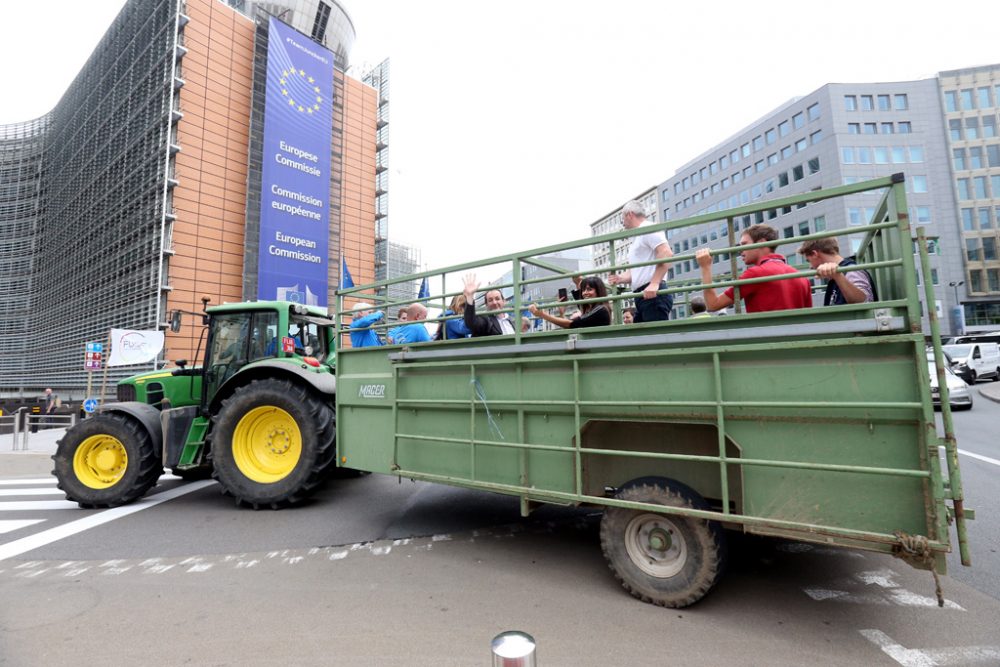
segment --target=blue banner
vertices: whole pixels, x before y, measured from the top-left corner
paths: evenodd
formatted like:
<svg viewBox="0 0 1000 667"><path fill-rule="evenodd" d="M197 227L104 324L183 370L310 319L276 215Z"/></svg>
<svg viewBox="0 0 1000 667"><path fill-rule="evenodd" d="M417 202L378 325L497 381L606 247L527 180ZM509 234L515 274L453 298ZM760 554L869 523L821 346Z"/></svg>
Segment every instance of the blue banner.
<svg viewBox="0 0 1000 667"><path fill-rule="evenodd" d="M258 298L288 300L310 305L326 306L328 289L330 160L332 135L333 53L271 16L269 20L269 34L265 99L259 253L258 258Z"/></svg>

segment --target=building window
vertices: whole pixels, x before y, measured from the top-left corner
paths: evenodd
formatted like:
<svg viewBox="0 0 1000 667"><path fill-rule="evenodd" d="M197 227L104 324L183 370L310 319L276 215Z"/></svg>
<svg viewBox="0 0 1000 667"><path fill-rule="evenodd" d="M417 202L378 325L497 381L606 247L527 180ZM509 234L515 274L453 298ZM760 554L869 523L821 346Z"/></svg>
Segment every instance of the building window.
<svg viewBox="0 0 1000 667"><path fill-rule="evenodd" d="M816 232L826 231L826 227L825 216L819 216L814 219L814 227Z"/></svg>
<svg viewBox="0 0 1000 667"><path fill-rule="evenodd" d="M962 148L953 149L953 165L955 170L963 170L967 169L966 162L966 151Z"/></svg>
<svg viewBox="0 0 1000 667"><path fill-rule="evenodd" d="M855 156L853 147L842 147L842 164L855 164Z"/></svg>
<svg viewBox="0 0 1000 667"><path fill-rule="evenodd" d="M979 109L985 109L993 107L991 88L987 86L988 87L981 87L977 89Z"/></svg>
<svg viewBox="0 0 1000 667"><path fill-rule="evenodd" d="M320 1L314 20L314 24L312 28L312 38L319 42L323 41L326 32L328 20L331 12L331 7L324 2Z"/></svg>
<svg viewBox="0 0 1000 667"><path fill-rule="evenodd" d="M976 199L987 199L986 177L982 176L978 176L973 178L974 194Z"/></svg>
<svg viewBox="0 0 1000 667"><path fill-rule="evenodd" d="M920 163L924 162L924 150L922 146L909 146L910 162L915 163Z"/></svg>
<svg viewBox="0 0 1000 667"><path fill-rule="evenodd" d="M787 171L783 171L778 174L778 184L779 188L787 186L789 183L789 177Z"/></svg>
<svg viewBox="0 0 1000 667"><path fill-rule="evenodd" d="M844 100L845 110L849 112L856 111L857 109L857 100L856 96L852 95L845 95Z"/></svg>
<svg viewBox="0 0 1000 667"><path fill-rule="evenodd" d="M878 106L879 111L891 111L890 102L890 96L886 94L881 94L877 96Z"/></svg>
<svg viewBox="0 0 1000 667"><path fill-rule="evenodd" d="M801 112L793 115L792 120L793 129L798 129L804 126L805 122L804 114Z"/></svg>
<svg viewBox="0 0 1000 667"><path fill-rule="evenodd" d="M857 160L858 164L872 164L871 150L869 147L857 147Z"/></svg>
<svg viewBox="0 0 1000 667"><path fill-rule="evenodd" d="M962 124L960 119L951 119L949 122L949 136L952 141L962 141Z"/></svg>
<svg viewBox="0 0 1000 667"><path fill-rule="evenodd" d="M732 183L735 184L741 181L743 177L743 176L741 171L737 171L732 174Z"/></svg>
<svg viewBox="0 0 1000 667"><path fill-rule="evenodd" d="M980 146L969 147L969 169L980 169L983 167L982 150Z"/></svg>
<svg viewBox="0 0 1000 667"><path fill-rule="evenodd" d="M718 171L719 167L718 162L714 161L709 164L709 174L711 175L715 175Z"/></svg>
<svg viewBox="0 0 1000 667"><path fill-rule="evenodd" d="M974 209L970 208L962 208L960 212L962 223L963 231L975 231L974 218Z"/></svg>
<svg viewBox="0 0 1000 667"><path fill-rule="evenodd" d="M809 121L813 121L820 118L820 108L818 103L809 106L806 110L807 116Z"/></svg>
<svg viewBox="0 0 1000 667"><path fill-rule="evenodd" d="M908 134L912 132L912 127L911 122L907 121L902 121L897 124L898 134Z"/></svg>
<svg viewBox="0 0 1000 667"><path fill-rule="evenodd" d="M987 207L978 209L978 221L980 230L987 230L991 229L991 209Z"/></svg>
<svg viewBox="0 0 1000 667"><path fill-rule="evenodd" d="M892 122L882 122L881 125L881 132L884 134L894 134L894 129Z"/></svg>
<svg viewBox="0 0 1000 667"><path fill-rule="evenodd" d="M990 177L991 179L993 194L994 198L1000 198L1000 175L994 175Z"/></svg>
<svg viewBox="0 0 1000 667"><path fill-rule="evenodd" d="M820 161L819 157L811 158L807 163L810 175L818 173L820 170Z"/></svg>
<svg viewBox="0 0 1000 667"><path fill-rule="evenodd" d="M782 147L781 152L781 159L787 159L792 156L794 151L793 146L789 146Z"/></svg>
<svg viewBox="0 0 1000 667"><path fill-rule="evenodd" d="M891 150L892 150L892 162L896 164L906 163L905 147L894 146Z"/></svg>
<svg viewBox="0 0 1000 667"><path fill-rule="evenodd" d="M801 181L804 177L804 170L803 165L798 165L792 168L792 175L793 181Z"/></svg>
<svg viewBox="0 0 1000 667"><path fill-rule="evenodd" d="M795 149L799 152L804 151L807 147L808 143L806 138L802 138L795 143Z"/></svg>
<svg viewBox="0 0 1000 667"><path fill-rule="evenodd" d="M863 128L863 134L877 134L877 123L864 123Z"/></svg>
<svg viewBox="0 0 1000 667"><path fill-rule="evenodd" d="M860 123L848 123L848 134L860 134Z"/></svg>
<svg viewBox="0 0 1000 667"><path fill-rule="evenodd" d="M918 222L923 223L931 223L930 206L916 206L916 218Z"/></svg>
<svg viewBox="0 0 1000 667"><path fill-rule="evenodd" d="M969 183L969 178L958 178L957 181L958 191L958 195L960 200L971 200L970 192Z"/></svg>
<svg viewBox="0 0 1000 667"><path fill-rule="evenodd" d="M889 164L889 153L887 147L874 147L875 164Z"/></svg>
<svg viewBox="0 0 1000 667"><path fill-rule="evenodd" d="M979 134L978 130L979 126L978 118L975 117L965 118L966 140L974 140L979 138Z"/></svg>
<svg viewBox="0 0 1000 667"><path fill-rule="evenodd" d="M997 137L996 124L996 119L992 114L982 117L982 135L985 139Z"/></svg>
<svg viewBox="0 0 1000 667"><path fill-rule="evenodd" d="M755 162L754 169L755 173L760 173L765 169L766 165L765 160L760 160Z"/></svg>
<svg viewBox="0 0 1000 667"><path fill-rule="evenodd" d="M766 130L765 135L765 141L767 145L771 145L775 142L777 137L774 128Z"/></svg>
<svg viewBox="0 0 1000 667"><path fill-rule="evenodd" d="M997 259L996 239L992 236L986 236L981 239L982 243L983 257L984 261L993 261Z"/></svg>
<svg viewBox="0 0 1000 667"><path fill-rule="evenodd" d="M960 94L961 104L961 110L971 110L975 108L974 104L973 91L972 89L963 89Z"/></svg>
<svg viewBox="0 0 1000 667"><path fill-rule="evenodd" d="M751 147L749 142L742 144L741 148L741 152L743 157L748 157L751 153Z"/></svg>
<svg viewBox="0 0 1000 667"><path fill-rule="evenodd" d="M863 111L870 111L874 110L874 103L872 95L860 95L861 109Z"/></svg>
<svg viewBox="0 0 1000 667"><path fill-rule="evenodd" d="M810 144L814 145L822 140L822 130L818 130L810 134Z"/></svg>
<svg viewBox="0 0 1000 667"><path fill-rule="evenodd" d="M783 137L787 135L791 130L789 121L783 121L778 124L778 131L780 136Z"/></svg>
<svg viewBox="0 0 1000 667"><path fill-rule="evenodd" d="M729 157L732 164L734 165L739 162L740 158L740 154L738 149L733 149L730 153Z"/></svg>
<svg viewBox="0 0 1000 667"><path fill-rule="evenodd" d="M969 286L971 292L982 292L982 272L978 270L973 270L969 272Z"/></svg>
<svg viewBox="0 0 1000 667"><path fill-rule="evenodd" d="M908 98L906 94L898 94L894 96L895 110L900 111L908 110Z"/></svg>
<svg viewBox="0 0 1000 667"><path fill-rule="evenodd" d="M928 191L927 177L923 175L916 175L912 177L913 193L927 193Z"/></svg>
<svg viewBox="0 0 1000 667"><path fill-rule="evenodd" d="M957 105L957 98L956 91L947 91L944 93L945 99L946 112L954 112L958 110Z"/></svg>
<svg viewBox="0 0 1000 667"><path fill-rule="evenodd" d="M989 292L1000 292L1000 270L994 269L988 269L987 272L989 287Z"/></svg>

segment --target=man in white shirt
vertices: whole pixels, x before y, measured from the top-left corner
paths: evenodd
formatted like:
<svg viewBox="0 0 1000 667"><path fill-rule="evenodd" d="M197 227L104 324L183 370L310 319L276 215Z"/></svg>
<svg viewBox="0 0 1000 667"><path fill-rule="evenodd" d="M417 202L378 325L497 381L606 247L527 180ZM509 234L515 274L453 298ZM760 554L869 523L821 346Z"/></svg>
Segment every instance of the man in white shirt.
<svg viewBox="0 0 1000 667"><path fill-rule="evenodd" d="M629 269L620 274L610 274L608 282L614 285L629 284L632 292L638 293L635 299L635 323L667 320L672 307L673 295L656 293L668 287L663 279L669 268L666 261L660 263ZM629 264L662 260L672 257L673 253L662 230L633 237L628 259ZM646 221L647 215L641 204L634 200L626 203L622 210L622 218L624 229L636 229Z"/></svg>
<svg viewBox="0 0 1000 667"><path fill-rule="evenodd" d="M479 287L479 283L475 275L470 273L465 276L465 285L464 294L466 301L463 320L473 337L497 335L511 335L515 333L514 326L507 312L487 315L476 315L475 294ZM506 306L501 290L491 290L485 293L485 304L488 311L498 311Z"/></svg>

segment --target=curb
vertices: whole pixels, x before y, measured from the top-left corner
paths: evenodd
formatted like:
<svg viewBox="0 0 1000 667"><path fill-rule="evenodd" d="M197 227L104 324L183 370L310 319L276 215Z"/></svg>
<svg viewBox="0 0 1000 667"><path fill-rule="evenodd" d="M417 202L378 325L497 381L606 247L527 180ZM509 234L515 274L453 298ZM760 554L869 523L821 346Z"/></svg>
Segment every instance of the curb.
<svg viewBox="0 0 1000 667"><path fill-rule="evenodd" d="M1000 403L1000 381L991 386L987 387L976 387L980 396L988 400L998 403Z"/></svg>

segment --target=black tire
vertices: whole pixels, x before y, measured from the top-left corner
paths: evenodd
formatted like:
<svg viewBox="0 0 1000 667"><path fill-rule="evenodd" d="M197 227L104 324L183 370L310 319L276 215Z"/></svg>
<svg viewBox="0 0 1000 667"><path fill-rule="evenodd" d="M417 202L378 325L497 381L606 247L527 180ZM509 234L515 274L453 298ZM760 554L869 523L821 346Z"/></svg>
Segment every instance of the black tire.
<svg viewBox="0 0 1000 667"><path fill-rule="evenodd" d="M994 375L992 379L994 382L999 381L1000 381L1000 367L997 367Z"/></svg>
<svg viewBox="0 0 1000 667"><path fill-rule="evenodd" d="M54 464L53 475L58 479L58 488L65 492L67 499L76 502L82 508L106 508L127 504L143 496L156 482L163 471L162 465L151 436L138 421L120 413L103 413L78 423L58 441L56 453L52 457ZM95 484L108 484L103 488L95 488ZM104 463L98 458L106 451Z"/></svg>
<svg viewBox="0 0 1000 667"><path fill-rule="evenodd" d="M600 528L602 550L611 569L624 588L632 595L640 600L664 607L681 608L693 604L705 596L718 580L725 568L726 542L722 527L716 522L670 515L610 507L605 509ZM622 486L615 497L621 500L695 509L708 509L706 502L696 491L676 481L660 478L643 478Z"/></svg>
<svg viewBox="0 0 1000 667"><path fill-rule="evenodd" d="M213 417L213 429L209 437L213 476L222 485L223 493L233 496L237 504L249 506L255 509L268 508L276 509L297 504L313 493L327 477L335 455L335 425L333 408L305 387L280 379L255 380L237 389L223 404L218 414ZM269 462L263 460L259 467L247 468L246 452L252 450L251 456L266 455L268 450L280 457L288 452L292 438L283 431L273 440L266 440L267 435L258 431L248 434L249 427L240 424L253 411L266 411L269 407L285 421L281 425L297 428L301 445L297 458L276 462L284 469L272 475L262 472ZM234 435L239 427L240 442L234 442ZM256 458L248 465L256 465Z"/></svg>
<svg viewBox="0 0 1000 667"><path fill-rule="evenodd" d="M977 382L978 376L975 370L971 370L969 374L969 379L968 383L969 385L973 385Z"/></svg>

